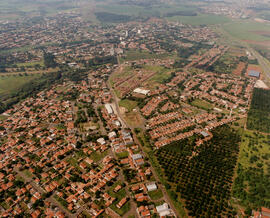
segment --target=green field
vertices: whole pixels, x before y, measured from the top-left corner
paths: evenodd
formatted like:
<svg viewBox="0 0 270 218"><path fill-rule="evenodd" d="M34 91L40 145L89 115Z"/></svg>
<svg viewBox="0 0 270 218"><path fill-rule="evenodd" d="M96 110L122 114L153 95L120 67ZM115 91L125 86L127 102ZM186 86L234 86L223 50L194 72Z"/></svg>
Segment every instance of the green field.
<svg viewBox="0 0 270 218"><path fill-rule="evenodd" d="M263 41L270 40L270 36L265 36L270 33L270 25L265 23L261 23L253 21L248 20L246 21L240 20L242 21L238 21L227 23L223 25L223 29L232 36L241 40ZM263 34L257 31L262 31L267 33L268 34Z"/></svg>
<svg viewBox="0 0 270 218"><path fill-rule="evenodd" d="M201 25L209 25L222 24L230 22L230 19L226 17L222 16L206 14L200 14L196 16L176 16L168 18L169 21L174 21L192 25L196 26Z"/></svg>
<svg viewBox="0 0 270 218"><path fill-rule="evenodd" d="M24 170L23 172L28 178L32 178L33 176L33 174L28 170Z"/></svg>
<svg viewBox="0 0 270 218"><path fill-rule="evenodd" d="M1 120L5 120L9 117L2 115L0 115L0 122Z"/></svg>
<svg viewBox="0 0 270 218"><path fill-rule="evenodd" d="M130 154L126 151L120 153L116 153L116 156L120 159L127 158L129 155Z"/></svg>
<svg viewBox="0 0 270 218"><path fill-rule="evenodd" d="M81 172L82 169L79 167L78 162L75 158L71 157L72 158L68 158L67 161L67 162L71 164L70 165L77 169L78 172Z"/></svg>
<svg viewBox="0 0 270 218"><path fill-rule="evenodd" d="M261 132L270 133L270 125L269 127L270 119L270 90L267 90L255 88L253 92L253 94L250 108L248 114L247 124L247 128L250 130L256 130Z"/></svg>
<svg viewBox="0 0 270 218"><path fill-rule="evenodd" d="M125 67L123 71L120 73L113 74L111 78L110 83L113 85L114 84L112 80L116 78L127 77L132 75L133 74L133 70L130 66L126 66L128 67Z"/></svg>
<svg viewBox="0 0 270 218"><path fill-rule="evenodd" d="M0 3L0 20L12 20L17 19L23 17L27 14L29 16L40 15L40 13L44 15L51 15L55 14L60 11L68 11L72 9L76 9L75 5L72 2L60 0L46 0L46 4L44 4L44 1L38 0L37 1L31 0L26 1L16 0L1 0Z"/></svg>
<svg viewBox="0 0 270 218"><path fill-rule="evenodd" d="M202 109L208 110L214 108L212 107L214 106L209 103L203 100L197 99L196 99L191 103L194 107L195 106Z"/></svg>
<svg viewBox="0 0 270 218"><path fill-rule="evenodd" d="M240 145L241 151L240 149L239 163L247 168L252 167L259 168L257 169L262 168L266 174L268 168L268 164L270 159L270 148L269 141L270 137L266 135L260 134L252 131L246 130L245 130L242 138L241 147ZM264 166L259 167L257 166L261 164Z"/></svg>
<svg viewBox="0 0 270 218"><path fill-rule="evenodd" d="M130 210L130 202L128 202L121 208L120 209L116 207L117 203L126 196L126 192L124 188L123 188L119 191L117 193L113 192L114 188L118 185L122 185L122 183L121 181L117 181L112 185L108 191L108 194L111 196L116 198L116 201L109 207L112 209L116 212L121 216L122 216L127 212Z"/></svg>
<svg viewBox="0 0 270 218"><path fill-rule="evenodd" d="M125 15L134 16L165 16L167 12L168 13L180 11L194 11L197 9L193 6L185 5L183 3L165 4L152 5L151 7L146 7L142 6L134 5L116 4L118 3L111 4L105 3L101 0L96 6L96 10L99 11L104 11L112 13Z"/></svg>
<svg viewBox="0 0 270 218"><path fill-rule="evenodd" d="M22 63L18 63L17 66L20 67L34 67L36 65L44 66L44 62L42 61L36 61L36 62Z"/></svg>
<svg viewBox="0 0 270 218"><path fill-rule="evenodd" d="M148 192L149 197L153 200L158 200L162 198L163 196L163 194L161 190L159 189L154 191Z"/></svg>
<svg viewBox="0 0 270 218"><path fill-rule="evenodd" d="M262 134L247 130L242 130L243 132L240 148L239 160L238 165L237 174L233 186L233 196L238 199L235 203L245 207L249 211L263 206L269 208L270 206L270 167L269 163L270 157L270 136Z"/></svg>
<svg viewBox="0 0 270 218"><path fill-rule="evenodd" d="M119 103L119 106L122 107L126 108L128 111L129 112L133 110L137 105L137 102L136 101L132 101L127 99L123 99L125 100L121 100Z"/></svg>
<svg viewBox="0 0 270 218"><path fill-rule="evenodd" d="M97 162L104 158L104 157L108 155L108 150L105 151L101 153L100 151L94 151L92 154L91 152L90 158L95 162Z"/></svg>
<svg viewBox="0 0 270 218"><path fill-rule="evenodd" d="M0 99L4 98L4 97L17 91L26 84L33 80L39 79L41 76L41 74L32 74L27 76L23 75L22 76L18 75L2 76L0 74Z"/></svg>

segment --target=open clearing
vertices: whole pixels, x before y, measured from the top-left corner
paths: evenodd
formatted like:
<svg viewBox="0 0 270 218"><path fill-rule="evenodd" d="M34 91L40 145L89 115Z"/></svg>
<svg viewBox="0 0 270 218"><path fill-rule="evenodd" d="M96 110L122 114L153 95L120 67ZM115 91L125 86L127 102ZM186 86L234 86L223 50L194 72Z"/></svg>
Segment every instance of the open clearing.
<svg viewBox="0 0 270 218"><path fill-rule="evenodd" d="M121 57L121 62L127 61L131 61L143 59L166 59L172 57L174 57L174 54L159 54L151 53L147 51L141 50L143 51L137 50L132 49L124 53L124 57L122 59Z"/></svg>
<svg viewBox="0 0 270 218"><path fill-rule="evenodd" d="M214 106L209 103L203 100L197 99L196 99L191 103L194 107L195 106L202 109L209 110L207 109L212 109L213 107Z"/></svg>
<svg viewBox="0 0 270 218"><path fill-rule="evenodd" d="M9 0L1 0L0 3L0 20L14 20L25 16L26 12L29 16L38 16L42 11L42 13L47 15L51 15L55 14L60 11L68 11L76 9L74 6L73 2L57 0L56 1L48 0L47 0L45 5L43 1L40 0L34 1Z"/></svg>
<svg viewBox="0 0 270 218"><path fill-rule="evenodd" d="M240 62L237 67L232 73L239 76L241 75L246 65L244 64L246 63Z"/></svg>
<svg viewBox="0 0 270 218"><path fill-rule="evenodd" d="M3 96L7 95L14 92L14 91L18 91L21 87L32 80L38 79L43 74L32 74L27 76L23 75L22 76L16 75L4 76L0 76L0 98Z"/></svg>
<svg viewBox="0 0 270 218"><path fill-rule="evenodd" d="M246 21L240 20L242 21L237 21L224 24L223 27L224 30L231 35L241 40L248 40L256 42L261 42L270 41L270 37L263 34L261 33L264 32L269 32L270 30L270 25L248 20Z"/></svg>
<svg viewBox="0 0 270 218"><path fill-rule="evenodd" d="M170 21L175 21L180 22L186 24L190 24L195 26L202 25L209 25L222 24L230 22L230 19L226 17L222 16L206 14L200 14L196 16L175 16L167 19Z"/></svg>
<svg viewBox="0 0 270 218"><path fill-rule="evenodd" d="M267 171L267 164L270 157L270 149L269 140L270 136L256 133L256 132L248 130L245 130L242 137L242 141L240 146L240 150L239 163L247 168L252 167L258 168L262 168L266 173ZM263 165L260 167L258 167L258 165L260 166L261 163Z"/></svg>
<svg viewBox="0 0 270 218"><path fill-rule="evenodd" d="M129 100L127 99L123 99L125 100L121 100L119 103L120 108L121 107L125 107L128 111L129 112L133 110L137 105L137 103L138 102Z"/></svg>
<svg viewBox="0 0 270 218"><path fill-rule="evenodd" d="M134 111L128 113L127 112L124 116L125 119L130 126L135 127L139 127L143 125L144 124L142 119L139 113L137 112L132 112Z"/></svg>

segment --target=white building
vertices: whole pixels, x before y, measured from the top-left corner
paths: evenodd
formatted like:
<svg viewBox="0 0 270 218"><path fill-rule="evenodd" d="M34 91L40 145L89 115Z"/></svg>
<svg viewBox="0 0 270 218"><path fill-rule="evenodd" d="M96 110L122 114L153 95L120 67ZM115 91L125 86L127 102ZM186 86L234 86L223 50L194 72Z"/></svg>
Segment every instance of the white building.
<svg viewBox="0 0 270 218"><path fill-rule="evenodd" d="M148 191L149 192L157 190L157 186L154 181L153 183L147 184L146 187Z"/></svg>
<svg viewBox="0 0 270 218"><path fill-rule="evenodd" d="M97 139L97 142L102 145L106 144L106 140L105 142L104 138L101 138Z"/></svg>
<svg viewBox="0 0 270 218"><path fill-rule="evenodd" d="M171 215L171 210L168 205L169 204L165 203L164 204L157 206L156 209L160 217L163 217Z"/></svg>
<svg viewBox="0 0 270 218"><path fill-rule="evenodd" d="M108 114L113 114L114 113L113 109L110 104L105 104L105 109L107 110Z"/></svg>
<svg viewBox="0 0 270 218"><path fill-rule="evenodd" d="M140 94L146 95L151 91L149 90L142 89L140 88L136 88L133 92Z"/></svg>
<svg viewBox="0 0 270 218"><path fill-rule="evenodd" d="M113 131L108 134L109 139L110 139L117 136L115 132Z"/></svg>
<svg viewBox="0 0 270 218"><path fill-rule="evenodd" d="M135 161L144 157L140 154L135 154L133 155L132 156L133 161Z"/></svg>

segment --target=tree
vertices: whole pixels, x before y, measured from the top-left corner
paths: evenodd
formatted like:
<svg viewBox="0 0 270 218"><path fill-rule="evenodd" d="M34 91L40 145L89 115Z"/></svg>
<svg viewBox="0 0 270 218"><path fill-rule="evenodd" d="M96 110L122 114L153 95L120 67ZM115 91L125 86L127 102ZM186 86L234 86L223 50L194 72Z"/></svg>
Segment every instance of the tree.
<svg viewBox="0 0 270 218"><path fill-rule="evenodd" d="M55 60L55 56L53 54L44 52L43 56L44 60L44 65L48 68L54 68L58 65L57 64Z"/></svg>

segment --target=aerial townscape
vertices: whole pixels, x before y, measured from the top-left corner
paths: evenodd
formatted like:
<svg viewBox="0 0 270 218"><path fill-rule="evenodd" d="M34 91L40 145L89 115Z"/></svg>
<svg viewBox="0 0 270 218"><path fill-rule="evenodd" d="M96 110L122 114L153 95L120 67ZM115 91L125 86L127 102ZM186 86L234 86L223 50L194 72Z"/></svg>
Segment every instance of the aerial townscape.
<svg viewBox="0 0 270 218"><path fill-rule="evenodd" d="M101 217L105 218L206 217L247 217L261 218L270 217L270 14L270 2L266 0L221 1L155 0L1 0L0 5L0 217L25 217L76 218Z"/></svg>

